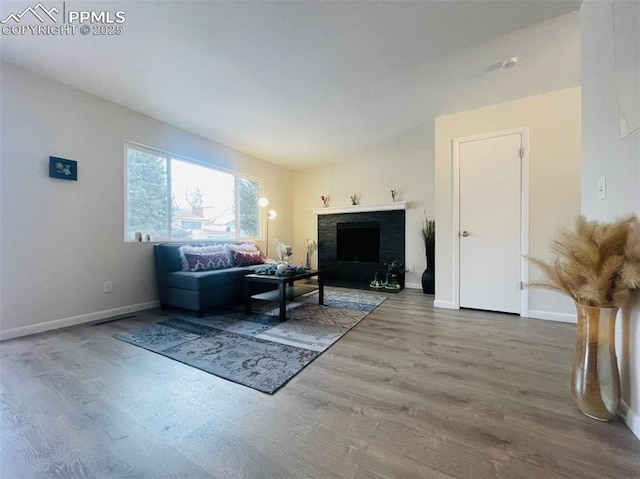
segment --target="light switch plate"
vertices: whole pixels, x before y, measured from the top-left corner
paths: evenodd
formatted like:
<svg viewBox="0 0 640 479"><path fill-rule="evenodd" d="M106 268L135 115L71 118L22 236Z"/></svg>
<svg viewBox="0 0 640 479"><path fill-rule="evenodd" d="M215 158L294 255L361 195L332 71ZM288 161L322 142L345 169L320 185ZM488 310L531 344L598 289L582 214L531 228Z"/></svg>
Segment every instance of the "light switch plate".
<svg viewBox="0 0 640 479"><path fill-rule="evenodd" d="M598 178L597 190L598 192L598 200L602 200L606 199L606 176L602 176Z"/></svg>

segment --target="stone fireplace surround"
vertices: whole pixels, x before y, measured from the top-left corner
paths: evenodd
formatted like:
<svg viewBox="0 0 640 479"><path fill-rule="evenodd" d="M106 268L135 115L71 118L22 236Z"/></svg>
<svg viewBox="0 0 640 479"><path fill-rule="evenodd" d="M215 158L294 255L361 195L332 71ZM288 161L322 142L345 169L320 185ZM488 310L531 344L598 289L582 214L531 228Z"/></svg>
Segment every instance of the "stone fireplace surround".
<svg viewBox="0 0 640 479"><path fill-rule="evenodd" d="M318 268L324 271L325 283L331 285L358 288L366 288L378 271L378 278L384 280L386 272L385 262L395 260L405 263L405 206L404 201L390 204L331 208L319 208L314 210L318 216ZM380 224L380 263L375 263L337 260L337 224L350 222L375 222Z"/></svg>

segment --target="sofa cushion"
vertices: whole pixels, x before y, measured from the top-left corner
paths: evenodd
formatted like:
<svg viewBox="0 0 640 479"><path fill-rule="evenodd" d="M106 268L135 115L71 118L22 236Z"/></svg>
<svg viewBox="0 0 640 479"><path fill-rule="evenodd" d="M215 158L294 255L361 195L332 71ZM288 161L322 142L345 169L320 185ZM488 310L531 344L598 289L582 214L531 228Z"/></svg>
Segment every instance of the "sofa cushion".
<svg viewBox="0 0 640 479"><path fill-rule="evenodd" d="M184 268L179 248L180 248L181 244L169 244L166 243L162 244L158 244L154 246L154 258L156 265L156 273L163 278L166 272L181 270Z"/></svg>
<svg viewBox="0 0 640 479"><path fill-rule="evenodd" d="M184 255L190 271L194 272L201 271L217 270L231 267L232 265L231 261L224 251L220 251L212 253L189 253L185 252Z"/></svg>
<svg viewBox="0 0 640 479"><path fill-rule="evenodd" d="M232 254L233 262L236 266L241 267L255 265L265 263L259 251L240 251L232 250Z"/></svg>
<svg viewBox="0 0 640 479"><path fill-rule="evenodd" d="M166 286L170 288L178 288L199 291L214 295L219 293L218 289L227 289L228 286L236 286L242 283L242 278L247 274L252 272L249 268L232 267L227 269L197 272L183 271L177 271L166 274Z"/></svg>

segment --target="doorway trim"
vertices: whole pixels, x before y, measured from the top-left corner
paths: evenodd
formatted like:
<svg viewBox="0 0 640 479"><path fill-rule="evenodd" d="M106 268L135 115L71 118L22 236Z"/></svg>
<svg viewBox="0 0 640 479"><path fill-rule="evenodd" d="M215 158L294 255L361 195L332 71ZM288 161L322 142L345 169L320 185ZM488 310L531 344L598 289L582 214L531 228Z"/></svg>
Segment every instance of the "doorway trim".
<svg viewBox="0 0 640 479"><path fill-rule="evenodd" d="M520 293L520 316L529 317L529 289L523 286L528 282L529 274L529 264L525 257L529 255L529 127L521 127L465 137L456 138L452 139L452 169L453 173L452 198L452 222L453 272L452 276L453 308L460 309L460 204L460 147L462 143L487 139L514 134L521 134L523 153L521 159L521 204L520 251L521 255L520 272L520 278L522 285Z"/></svg>

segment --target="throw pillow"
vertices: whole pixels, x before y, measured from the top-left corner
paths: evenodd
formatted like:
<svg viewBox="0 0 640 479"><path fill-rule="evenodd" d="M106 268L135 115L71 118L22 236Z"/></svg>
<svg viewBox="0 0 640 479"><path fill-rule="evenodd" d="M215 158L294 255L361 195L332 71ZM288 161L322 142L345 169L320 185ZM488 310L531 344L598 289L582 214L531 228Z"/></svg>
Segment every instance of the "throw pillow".
<svg viewBox="0 0 640 479"><path fill-rule="evenodd" d="M232 255L232 251L255 252L259 252L261 256L262 263L265 263L268 259L261 249L257 243L247 242L248 243L236 244L225 244L225 250L228 254L231 259Z"/></svg>
<svg viewBox="0 0 640 479"><path fill-rule="evenodd" d="M225 252L221 251L220 252L210 253L184 253L189 267L189 271L193 272L215 270L228 268L232 266L231 262Z"/></svg>
<svg viewBox="0 0 640 479"><path fill-rule="evenodd" d="M209 254L224 251L224 245L211 245L207 246L201 245L184 245L179 248L179 251L182 263L182 271L190 271L191 269L186 258L185 254Z"/></svg>
<svg viewBox="0 0 640 479"><path fill-rule="evenodd" d="M233 249L243 251L248 251L253 252L257 251L257 245L254 243L241 243L243 244L235 245L231 245Z"/></svg>
<svg viewBox="0 0 640 479"><path fill-rule="evenodd" d="M264 262L261 255L259 251L240 251L232 250L232 255L234 264L239 267L252 265L263 264Z"/></svg>

